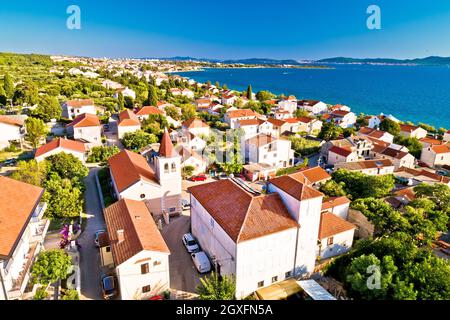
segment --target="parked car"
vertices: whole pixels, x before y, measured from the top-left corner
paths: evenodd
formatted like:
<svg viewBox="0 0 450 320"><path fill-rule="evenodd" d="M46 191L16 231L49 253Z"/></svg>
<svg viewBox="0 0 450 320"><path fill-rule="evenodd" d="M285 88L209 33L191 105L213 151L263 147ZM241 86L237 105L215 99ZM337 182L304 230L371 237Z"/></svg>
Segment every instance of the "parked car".
<svg viewBox="0 0 450 320"><path fill-rule="evenodd" d="M186 233L188 234L184 234L182 240L186 248L189 253L194 253L200 251L199 245L191 233Z"/></svg>
<svg viewBox="0 0 450 320"><path fill-rule="evenodd" d="M116 283L115 278L113 275L105 274L101 276L101 285L104 299L108 300L112 298L116 295Z"/></svg>
<svg viewBox="0 0 450 320"><path fill-rule="evenodd" d="M220 180L224 180L228 179L228 175L226 173L222 173L218 175L218 179Z"/></svg>
<svg viewBox="0 0 450 320"><path fill-rule="evenodd" d="M205 174L201 174L199 175L198 175L191 177L191 181L195 181L193 182L200 181L205 181L207 180L207 176Z"/></svg>
<svg viewBox="0 0 450 320"><path fill-rule="evenodd" d="M17 162L17 160L12 158L5 160L3 163L4 166L14 166Z"/></svg>
<svg viewBox="0 0 450 320"><path fill-rule="evenodd" d="M97 248L99 247L99 238L100 234L104 233L107 231L103 229L99 229L101 230L96 231L94 235L94 243Z"/></svg>
<svg viewBox="0 0 450 320"><path fill-rule="evenodd" d="M190 207L190 202L188 200L184 199L181 200L182 210L185 211L183 210L188 210Z"/></svg>
<svg viewBox="0 0 450 320"><path fill-rule="evenodd" d="M148 299L149 300L164 300L164 297L160 295L155 295L157 296L153 296Z"/></svg>
<svg viewBox="0 0 450 320"><path fill-rule="evenodd" d="M211 264L205 252L201 251L200 252L192 253L191 256L195 266L199 273L206 273L211 271Z"/></svg>

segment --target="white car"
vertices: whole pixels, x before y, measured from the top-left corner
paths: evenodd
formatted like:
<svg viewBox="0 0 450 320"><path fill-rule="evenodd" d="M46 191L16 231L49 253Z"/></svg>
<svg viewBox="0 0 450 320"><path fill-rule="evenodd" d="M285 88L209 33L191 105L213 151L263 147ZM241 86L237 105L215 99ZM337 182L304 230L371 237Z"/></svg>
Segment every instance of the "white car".
<svg viewBox="0 0 450 320"><path fill-rule="evenodd" d="M211 271L211 264L205 252L201 251L200 252L192 253L191 256L195 266L199 273L206 273Z"/></svg>
<svg viewBox="0 0 450 320"><path fill-rule="evenodd" d="M192 253L200 251L199 245L191 233L188 233L183 235L182 241L186 248L189 253Z"/></svg>

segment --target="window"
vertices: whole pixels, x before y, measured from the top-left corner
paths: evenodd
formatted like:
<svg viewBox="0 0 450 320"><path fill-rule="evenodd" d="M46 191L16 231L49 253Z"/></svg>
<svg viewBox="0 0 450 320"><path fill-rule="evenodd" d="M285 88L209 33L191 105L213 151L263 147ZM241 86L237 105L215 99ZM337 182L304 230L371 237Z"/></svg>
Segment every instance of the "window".
<svg viewBox="0 0 450 320"><path fill-rule="evenodd" d="M264 281L260 281L259 283L258 281L258 288L260 288L264 286Z"/></svg>
<svg viewBox="0 0 450 320"><path fill-rule="evenodd" d="M285 278L290 278L292 274L292 273L293 272L289 271L285 273Z"/></svg>
<svg viewBox="0 0 450 320"><path fill-rule="evenodd" d="M167 173L169 172L169 164L166 163L164 166L164 172Z"/></svg>
<svg viewBox="0 0 450 320"><path fill-rule="evenodd" d="M143 264L141 266L141 274L145 274L149 273L149 264L147 263Z"/></svg>
<svg viewBox="0 0 450 320"><path fill-rule="evenodd" d="M154 261L153 264L153 266L156 266L161 265L161 261Z"/></svg>
<svg viewBox="0 0 450 320"><path fill-rule="evenodd" d="M141 194L140 197L142 199L143 199L147 196L145 194Z"/></svg>
<svg viewBox="0 0 450 320"><path fill-rule="evenodd" d="M176 165L177 164L173 163L171 165L172 172L176 172Z"/></svg>
<svg viewBox="0 0 450 320"><path fill-rule="evenodd" d="M173 213L176 212L176 207L173 207L169 208L169 213Z"/></svg>
<svg viewBox="0 0 450 320"><path fill-rule="evenodd" d="M273 278L272 276L272 283L274 283L278 281L278 276L274 276Z"/></svg>
<svg viewBox="0 0 450 320"><path fill-rule="evenodd" d="M328 246L333 245L334 238L332 237L331 237L327 239L327 244Z"/></svg>
<svg viewBox="0 0 450 320"><path fill-rule="evenodd" d="M105 250L107 251L105 252L109 252L107 253L111 252L111 249L108 245Z"/></svg>
<svg viewBox="0 0 450 320"><path fill-rule="evenodd" d="M142 293L147 293L151 291L151 286L149 285L142 287Z"/></svg>

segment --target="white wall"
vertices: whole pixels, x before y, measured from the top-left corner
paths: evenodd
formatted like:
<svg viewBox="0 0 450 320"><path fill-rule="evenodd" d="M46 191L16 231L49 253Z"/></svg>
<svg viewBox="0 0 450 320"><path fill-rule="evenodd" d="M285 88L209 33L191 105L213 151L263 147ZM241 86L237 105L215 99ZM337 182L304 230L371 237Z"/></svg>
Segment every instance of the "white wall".
<svg viewBox="0 0 450 320"><path fill-rule="evenodd" d="M53 155L63 152L65 153L74 155L77 158L84 163L86 159L86 153L80 153L80 152L67 149L64 149L60 147L57 148L46 153L34 159L38 162L40 162Z"/></svg>
<svg viewBox="0 0 450 320"><path fill-rule="evenodd" d="M126 133L135 132L141 129L141 127L140 125L134 126L120 126L119 124L118 129L118 136L121 140Z"/></svg>
<svg viewBox="0 0 450 320"><path fill-rule="evenodd" d="M171 287L170 286L169 265L169 254L151 251L143 251L129 259L120 265L116 267L117 277L118 277L121 299L124 300L136 300L148 298L161 293ZM145 274L141 274L141 264L149 263L149 273ZM151 285L151 291L144 294L142 292L142 287L146 286Z"/></svg>
<svg viewBox="0 0 450 320"><path fill-rule="evenodd" d="M101 145L101 137L102 127L100 126L94 126L90 127L83 127L77 128L69 127L67 132L71 131L73 135L74 139L82 139L87 141L94 145Z"/></svg>
<svg viewBox="0 0 450 320"><path fill-rule="evenodd" d="M327 238L321 239L321 247L317 245L317 257L319 254L321 259L326 259L335 256L343 254L349 251L352 246L354 234L354 229L347 231L333 236L333 244L328 246L327 243Z"/></svg>
<svg viewBox="0 0 450 320"><path fill-rule="evenodd" d="M14 125L4 124L6 123L0 123L0 141L4 141L19 140L23 138L23 136L21 133L21 127Z"/></svg>

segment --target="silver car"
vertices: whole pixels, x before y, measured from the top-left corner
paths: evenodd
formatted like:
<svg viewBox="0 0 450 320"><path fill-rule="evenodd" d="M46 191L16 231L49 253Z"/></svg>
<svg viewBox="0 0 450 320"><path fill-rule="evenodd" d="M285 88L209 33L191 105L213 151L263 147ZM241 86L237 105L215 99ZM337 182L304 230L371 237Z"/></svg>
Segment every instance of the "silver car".
<svg viewBox="0 0 450 320"><path fill-rule="evenodd" d="M188 233L183 235L182 241L186 248L189 253L192 253L197 252L200 250L199 246L197 242L191 233Z"/></svg>

